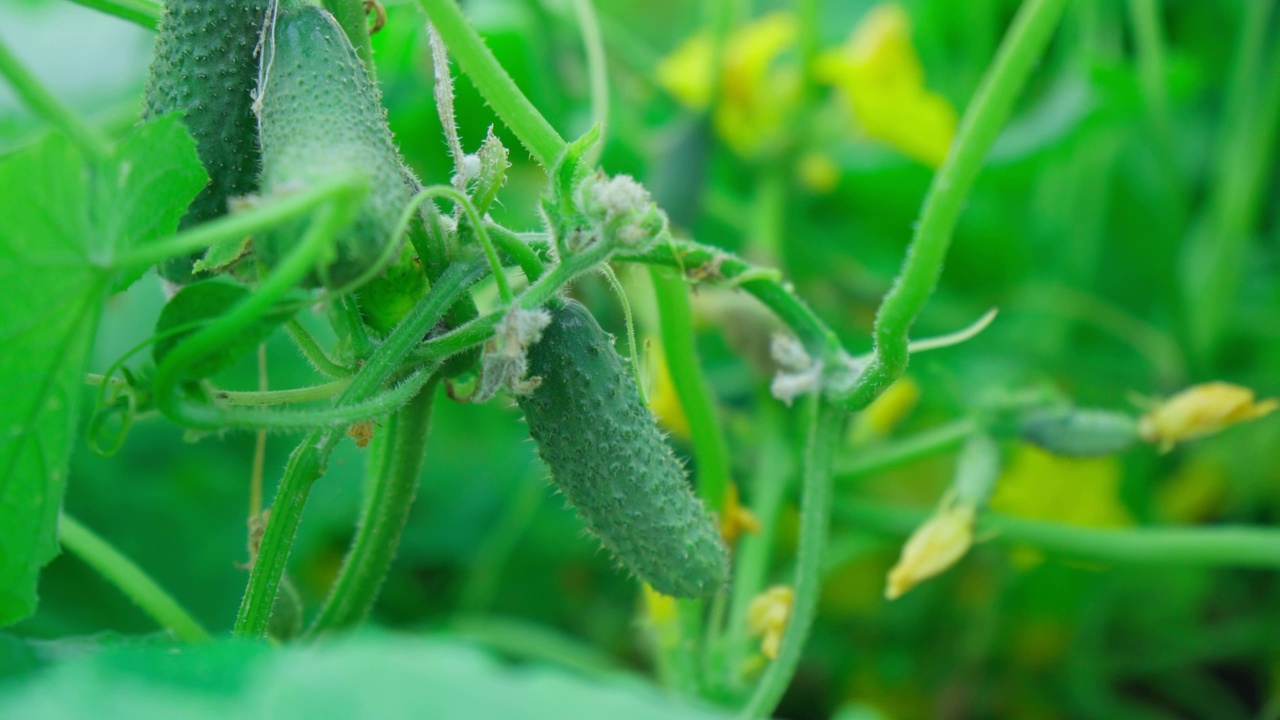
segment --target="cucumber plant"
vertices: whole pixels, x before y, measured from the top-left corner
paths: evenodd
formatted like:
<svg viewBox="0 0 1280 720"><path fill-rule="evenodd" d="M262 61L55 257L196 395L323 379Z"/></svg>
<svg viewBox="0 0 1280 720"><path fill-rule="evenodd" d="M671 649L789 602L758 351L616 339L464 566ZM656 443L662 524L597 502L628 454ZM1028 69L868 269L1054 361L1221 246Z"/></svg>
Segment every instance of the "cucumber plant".
<svg viewBox="0 0 1280 720"><path fill-rule="evenodd" d="M934 178L897 279L879 307L868 354L855 356L778 272L681 236L639 182L596 166L603 123L568 143L509 77L453 0L418 0L432 26L436 99L454 168L447 182L424 187L400 158L369 64L362 4L356 0L171 1L161 16L142 124L116 148L63 107L2 53L0 67L26 101L59 126L61 139L0 166L0 187L17 187L12 175L44 162L98 182L85 190L90 208L142 191L108 183L138 157L160 164L140 147L160 137L187 181L162 197L161 219L111 246L113 260L81 269L96 281L85 322L67 330L66 346L77 350L50 388L82 379L86 345L104 297L152 266L171 281L194 281L191 258L202 254L201 279L172 296L150 341L155 367L95 376L103 412L130 416L154 410L190 432L300 432L268 511L257 514L248 583L231 632L245 638L315 637L360 624L369 614L396 552L424 466L427 435L439 386L473 383L472 402L509 394L522 409L539 454L583 524L649 591L653 607L676 607L676 640L659 648L659 662L689 669L691 690L735 706L748 718L770 716L794 676L816 611L833 502L832 459L849 414L866 409L902 376L911 353L964 338L910 343L909 330L938 281L957 220L986 156L1052 36L1066 0L1026 0L968 108L950 151ZM731 540L750 522L728 477L727 445L696 361L686 285L696 281L740 289L773 313L785 332L774 344L775 396L793 409L800 451L800 503L791 591L765 593L766 552ZM667 442L611 338L586 306L569 297L580 279L613 264L645 265L654 272L666 354L694 435L693 478ZM298 610L285 569L309 496L341 441L374 435L356 534L322 604L303 631L298 617L272 618L275 607ZM492 133L474 154L464 153L453 116L449 55L545 173L538 232L519 233L489 217L507 179L508 151ZM1015 419L1004 432L1073 457L1116 453L1136 441L1136 423L1124 415L1076 410L1041 399L985 409ZM30 422L6 456L5 487L34 486L49 505L24 546L0 552L0 561L38 570L53 543L66 457L48 461ZM305 388L230 390L210 379L282 326L322 377ZM121 582L155 618L186 641L210 636L161 590L119 570L128 560L105 552L68 516L62 542ZM982 482L964 481L964 538L991 492L1000 460L993 419L948 438L982 446ZM756 677L742 673L752 600L786 598L784 611L771 613L768 664ZM57 450L65 456L76 407L34 397L31 415L58 427ZM319 306L334 340L326 346L295 315ZM24 605L0 603L0 620L16 621L34 600L34 572L25 573ZM38 266L35 239L15 232L25 242L17 256ZM137 13L135 3L94 2L118 14Z"/></svg>

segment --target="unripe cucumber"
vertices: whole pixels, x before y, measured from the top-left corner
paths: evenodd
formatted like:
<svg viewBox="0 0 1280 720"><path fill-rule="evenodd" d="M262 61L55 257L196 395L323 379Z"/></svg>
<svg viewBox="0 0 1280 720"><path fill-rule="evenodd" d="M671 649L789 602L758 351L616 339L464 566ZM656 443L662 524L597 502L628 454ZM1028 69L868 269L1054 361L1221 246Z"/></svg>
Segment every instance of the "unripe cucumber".
<svg viewBox="0 0 1280 720"><path fill-rule="evenodd" d="M227 213L227 198L248 194L255 190L260 161L256 122L252 110L252 93L258 81L258 62L255 55L269 0L166 0L160 22L144 102L143 119L149 119L173 111L183 111L185 125L197 143L198 155L211 180L191 205L182 222L184 228ZM175 282L190 281L196 255L176 258L159 265L161 275Z"/></svg>
<svg viewBox="0 0 1280 720"><path fill-rule="evenodd" d="M552 310L552 321L528 352L529 376L541 378L536 389L518 399L540 454L561 491L581 515L588 529L634 574L664 594L682 597L706 597L725 585L729 572L727 551L703 504L693 493L682 468L663 439L652 414L605 331L583 305L570 300Z"/></svg>
<svg viewBox="0 0 1280 720"><path fill-rule="evenodd" d="M336 257L327 269L329 285L339 285L358 276L380 257L412 195L389 129L379 93L347 37L327 10L309 4L282 4L273 28L269 28L260 98L259 129L263 158L261 183L263 195L289 192L337 176L363 174L369 180L369 190L353 222L338 236ZM267 267L272 267L295 245L304 230L305 220L265 233L255 240L255 251Z"/></svg>
<svg viewBox="0 0 1280 720"><path fill-rule="evenodd" d="M1098 457L1122 452L1138 441L1137 422L1132 416L1112 411L1083 408L1066 407L1042 409L1029 412L1022 418L1020 430L1021 437L1028 442L1054 454L1067 457Z"/></svg>

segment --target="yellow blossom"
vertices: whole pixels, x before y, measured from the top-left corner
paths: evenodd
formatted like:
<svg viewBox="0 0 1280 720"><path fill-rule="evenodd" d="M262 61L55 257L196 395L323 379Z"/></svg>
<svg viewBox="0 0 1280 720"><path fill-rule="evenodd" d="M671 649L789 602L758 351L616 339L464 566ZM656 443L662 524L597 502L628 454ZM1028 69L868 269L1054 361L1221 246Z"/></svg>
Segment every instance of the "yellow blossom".
<svg viewBox="0 0 1280 720"><path fill-rule="evenodd" d="M797 42L798 27L794 14L774 11L732 31L726 40L720 64L721 72L718 85L719 97L711 97L717 85L713 76L714 54L711 35L704 31L689 38L659 62L656 72L658 83L678 101L692 109L705 110L715 101L713 121L717 132L738 154L749 155L775 142L784 131L787 113L797 100L800 86L795 69L778 66L777 59Z"/></svg>
<svg viewBox="0 0 1280 720"><path fill-rule="evenodd" d="M925 89L923 67L911 41L911 23L906 11L898 4L886 4L874 7L859 24L842 47L822 53L816 60L815 72L819 80L838 87L847 100L853 117L867 136L885 143L913 158L935 167L942 164L956 131L956 113L945 98Z"/></svg>
<svg viewBox="0 0 1280 720"><path fill-rule="evenodd" d="M643 583L643 592L646 614L650 624L655 628L660 629L672 627L677 623L677 610L675 598L661 593L652 588L649 584Z"/></svg>
<svg viewBox="0 0 1280 720"><path fill-rule="evenodd" d="M747 615L748 628L751 634L761 636L761 653L770 660L777 659L781 641L784 634L793 608L794 592L791 587L779 585L770 587L753 599L749 605Z"/></svg>
<svg viewBox="0 0 1280 720"><path fill-rule="evenodd" d="M1153 407L1139 420L1138 433L1147 442L1159 445L1162 451L1169 451L1176 443L1218 432L1229 426L1263 417L1280 408L1280 400L1270 399L1256 402L1255 394L1251 389L1223 382L1212 382L1191 387Z"/></svg>
<svg viewBox="0 0 1280 720"><path fill-rule="evenodd" d="M992 510L1024 518L1088 527L1111 528L1132 526L1135 522L1120 498L1121 466L1116 457L1080 458L1061 457L1030 445L1021 445L1012 455L1005 471L999 479L988 505ZM1024 567L1034 566L1045 559L1039 550L1025 545L1014 547L1012 555L1015 564Z"/></svg>
<svg viewBox="0 0 1280 720"><path fill-rule="evenodd" d="M897 564L889 571L885 594L887 599L894 600L921 582L947 570L965 555L972 543L976 511L973 506L948 500L932 517L915 530L904 546Z"/></svg>
<svg viewBox="0 0 1280 720"><path fill-rule="evenodd" d="M648 399L649 406L658 420L659 424L678 438L687 441L691 438L691 428L677 393L662 349L655 343L645 343L653 349L649 356L649 374L652 384Z"/></svg>
<svg viewBox="0 0 1280 720"><path fill-rule="evenodd" d="M725 503L721 521L721 534L727 544L732 546L743 533L755 534L760 531L761 525L757 517L747 508L740 504L739 491L736 483L730 482L727 488Z"/></svg>

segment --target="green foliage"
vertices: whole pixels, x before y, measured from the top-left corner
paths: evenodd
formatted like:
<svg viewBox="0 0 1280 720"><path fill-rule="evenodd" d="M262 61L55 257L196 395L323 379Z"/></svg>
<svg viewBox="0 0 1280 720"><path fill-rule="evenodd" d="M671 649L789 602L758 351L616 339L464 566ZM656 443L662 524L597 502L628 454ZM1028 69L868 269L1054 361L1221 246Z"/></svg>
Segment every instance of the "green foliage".
<svg viewBox="0 0 1280 720"><path fill-rule="evenodd" d="M728 716L706 707L673 699L646 685L623 678L588 681L578 676L543 668L504 667L473 648L453 641L428 643L385 637L353 638L318 648L277 649L243 642L190 647L177 652L170 649L112 649L59 667L31 682L0 689L0 712L13 717L93 718L106 714L139 717L221 718L266 712L277 718L405 717L409 716L458 717L494 720L516 717L551 717L586 720L604 715L622 720L662 717L677 720L709 720Z"/></svg>
<svg viewBox="0 0 1280 720"><path fill-rule="evenodd" d="M0 375L16 379L0 409L0 427L5 427L6 440L0 448L0 624L9 624L30 614L35 608L35 584L40 568L56 554L55 532L78 413L81 385L104 301L112 290L127 286L147 268L118 263L118 257L173 233L185 208L205 181L193 142L174 116L140 126L125 138L111 156L101 161L89 160L68 139L56 134L0 163L0 193L8 209L0 215L0 285L6 289L6 300L0 310L5 352L0 358Z"/></svg>
<svg viewBox="0 0 1280 720"><path fill-rule="evenodd" d="M250 295L250 290L238 284L220 279L213 279L196 283L183 288L165 305L156 324L156 336L160 338L153 347L153 356L156 364L160 364L174 347L202 325L224 314ZM251 324L214 354L207 355L186 370L190 379L209 377L232 365L242 357L251 352L275 330L288 316L283 313L272 313Z"/></svg>
<svg viewBox="0 0 1280 720"><path fill-rule="evenodd" d="M537 387L518 398L531 434L554 479L570 504L578 510L589 530L633 573L662 593L680 597L706 597L714 594L728 581L727 553L704 505L693 494L681 466L667 446L624 363L588 309L571 300L552 310L552 320L529 351L529 375Z"/></svg>

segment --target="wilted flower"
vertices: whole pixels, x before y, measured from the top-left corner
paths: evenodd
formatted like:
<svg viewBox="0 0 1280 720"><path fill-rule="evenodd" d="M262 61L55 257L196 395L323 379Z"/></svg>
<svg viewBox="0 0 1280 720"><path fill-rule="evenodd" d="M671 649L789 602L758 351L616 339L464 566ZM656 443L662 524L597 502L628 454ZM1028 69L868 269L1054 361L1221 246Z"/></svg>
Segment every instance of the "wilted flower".
<svg viewBox="0 0 1280 720"><path fill-rule="evenodd" d="M1254 390L1224 382L1212 382L1191 387L1151 408L1139 421L1138 432L1145 441L1159 445L1162 451L1167 451L1179 442L1215 433L1229 426L1263 417L1280 408L1280 400L1270 399L1256 402Z"/></svg>
<svg viewBox="0 0 1280 720"><path fill-rule="evenodd" d="M657 81L680 102L690 108L702 110L715 105L713 121L717 132L738 154L750 155L771 142L785 129L785 117L799 98L799 83L795 67L779 67L776 60L795 44L798 33L797 19L788 12L773 12L735 29L727 38L720 64L719 97L711 97L717 85L712 73L715 62L712 38L708 32L701 32L689 38L661 61L657 69Z"/></svg>
<svg viewBox="0 0 1280 720"><path fill-rule="evenodd" d="M976 509L970 504L957 504L953 499L947 501L932 517L915 530L904 546L898 563L889 571L885 594L888 600L896 599L921 582L946 570L966 554L972 543Z"/></svg>
<svg viewBox="0 0 1280 720"><path fill-rule="evenodd" d="M781 641L786 629L792 610L794 598L794 591L791 587L779 585L770 587L752 600L748 608L747 616L748 628L752 635L761 636L761 653L771 660L777 659Z"/></svg>
<svg viewBox="0 0 1280 720"><path fill-rule="evenodd" d="M944 97L925 89L923 67L911 41L911 23L906 11L896 3L874 7L859 24L842 47L822 54L817 58L815 70L819 80L840 88L847 100L854 118L868 136L885 143L912 157L935 167L945 158L956 131L956 113Z"/></svg>

